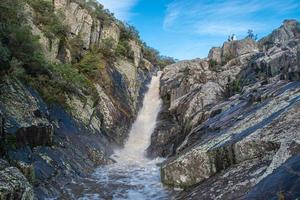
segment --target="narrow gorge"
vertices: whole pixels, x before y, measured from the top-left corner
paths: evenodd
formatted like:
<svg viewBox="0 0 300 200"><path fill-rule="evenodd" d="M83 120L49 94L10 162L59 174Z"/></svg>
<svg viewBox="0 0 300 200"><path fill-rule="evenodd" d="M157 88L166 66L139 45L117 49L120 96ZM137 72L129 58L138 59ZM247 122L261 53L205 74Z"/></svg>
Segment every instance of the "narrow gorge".
<svg viewBox="0 0 300 200"><path fill-rule="evenodd" d="M0 200L66 199L91 200L170 200L265 199L294 200L300 197L300 22L293 19L283 21L281 26L259 40L249 36L241 40L231 39L223 43L222 47L212 47L207 58L179 61L163 56L143 42L135 28L119 20L98 2L93 0L1 0L0 8Z"/></svg>

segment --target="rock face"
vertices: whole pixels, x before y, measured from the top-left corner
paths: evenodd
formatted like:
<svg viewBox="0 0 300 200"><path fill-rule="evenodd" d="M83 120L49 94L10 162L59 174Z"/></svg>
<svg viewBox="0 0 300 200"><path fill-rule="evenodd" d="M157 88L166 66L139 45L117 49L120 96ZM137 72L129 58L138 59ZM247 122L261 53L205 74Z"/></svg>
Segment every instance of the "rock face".
<svg viewBox="0 0 300 200"><path fill-rule="evenodd" d="M134 60L121 57L104 64L96 80L92 82L97 97L96 101L91 94L87 94L83 89L75 88L75 92L66 93L66 106L59 105L46 102L39 93L25 83L20 81L16 78L8 76L1 77L0 88L0 153L10 162L5 164L6 168L0 168L4 175L0 179L0 199L32 199L34 189L35 198L40 199L52 198L59 199L69 199L73 196L67 191L66 184L88 176L97 166L109 164L113 162L109 157L112 153L112 146L122 146L128 135L130 127L136 116L142 102L143 95L147 89L146 86L152 75L157 69L148 61L144 58L139 44L134 40L128 41L134 54ZM120 32L118 22L113 20L109 23L104 23L95 17L85 8L75 1L55 0L53 5L56 11L64 15L64 23L71 28L65 39L70 42L79 38L83 45L79 53L81 57L95 48L100 49L103 42L107 40L113 40L115 45L119 43ZM44 55L49 61L56 62L70 63L75 56L70 44L65 44L61 38L47 38L40 27L33 23L34 10L27 5L25 10L31 14L28 21L34 35L38 35ZM17 185L4 186L7 181ZM148 65L141 64L142 61Z"/></svg>
<svg viewBox="0 0 300 200"><path fill-rule="evenodd" d="M243 50L242 45L255 43L253 41L249 42L248 40L236 41L232 41L231 43L225 44L221 51L228 52L238 52L239 56L227 61L225 65L213 64L207 59L203 60L199 59L188 61L184 61L168 66L164 69L164 73L161 79L161 88L160 92L164 102L164 107L158 123L162 125L162 127L158 126L153 135L153 140L158 140L155 142L153 141L148 150L150 156L163 156L172 155L176 150L179 144L191 130L193 127L209 118L209 113L205 111L210 109L211 105L221 101L226 96L228 84L236 79L236 77L248 64L247 60L254 56L257 51L256 45L252 45L246 46ZM172 131L168 126L173 126L175 132ZM224 60L228 58L222 56L219 60ZM164 149L160 150L159 145ZM237 50L232 47L236 46ZM168 133L164 133L165 129Z"/></svg>
<svg viewBox="0 0 300 200"><path fill-rule="evenodd" d="M254 40L247 38L245 39L237 41L238 40L236 40L224 43L222 48L212 48L209 53L208 58L208 59L216 61L219 64L225 63L233 58L238 57L242 55L247 54L253 52L257 52L258 50L258 46Z"/></svg>
<svg viewBox="0 0 300 200"><path fill-rule="evenodd" d="M298 197L299 167L297 163L299 151L300 140L298 120L300 112L299 53L300 31L297 27L298 22L291 20L285 22L281 27L268 36L257 43L249 39L227 42L220 48L213 48L210 52L208 58L181 62L165 67L161 80L161 94L164 104L148 152L150 156L164 156L169 158L161 165L161 177L164 184L171 186L184 188L186 190L178 194L177 199L272 199L280 198L291 199Z"/></svg>
<svg viewBox="0 0 300 200"><path fill-rule="evenodd" d="M0 199L7 200L21 199L24 200L33 200L34 198L33 188L24 176L18 169L14 167L10 167L8 163L4 160L0 160Z"/></svg>
<svg viewBox="0 0 300 200"><path fill-rule="evenodd" d="M65 16L65 23L69 25L70 27L70 33L75 36L80 36L83 42L84 46L85 49L89 49L91 42L92 44L91 39L96 43L98 42L101 31L99 27L100 27L100 24L95 24L92 17L87 10L81 7L78 3L72 2L65 0L55 0L53 2L54 4L54 8L59 11L63 11L63 12ZM93 37L90 36L93 35Z"/></svg>

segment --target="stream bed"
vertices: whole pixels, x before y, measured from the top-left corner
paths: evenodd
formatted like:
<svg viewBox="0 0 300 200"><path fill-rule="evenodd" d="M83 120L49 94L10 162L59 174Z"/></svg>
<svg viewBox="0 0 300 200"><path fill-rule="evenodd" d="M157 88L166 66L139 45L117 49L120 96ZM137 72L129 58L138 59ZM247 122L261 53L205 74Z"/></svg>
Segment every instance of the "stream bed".
<svg viewBox="0 0 300 200"><path fill-rule="evenodd" d="M74 199L85 200L165 200L170 199L174 191L163 186L160 179L160 169L158 165L164 160L162 159L149 160L145 155L145 151L150 143L151 134L153 133L156 123L156 119L160 110L162 102L159 95L159 88L161 71L157 76L153 76L151 82L148 87L149 88L145 95L143 102L143 106L140 111L135 122L132 126L128 139L123 149L117 149L112 157L117 162L113 164L97 168L90 178L82 179L80 183L71 184L70 193L74 194L74 190L77 195L73 195Z"/></svg>

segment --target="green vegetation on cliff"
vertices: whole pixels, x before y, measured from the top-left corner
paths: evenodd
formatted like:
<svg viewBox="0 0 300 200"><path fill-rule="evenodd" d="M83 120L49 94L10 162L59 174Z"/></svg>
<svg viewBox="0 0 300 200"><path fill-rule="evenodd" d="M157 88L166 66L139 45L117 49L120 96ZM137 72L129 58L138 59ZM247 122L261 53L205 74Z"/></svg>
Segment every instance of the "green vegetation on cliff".
<svg viewBox="0 0 300 200"><path fill-rule="evenodd" d="M120 32L119 41L115 44L116 41L110 38L101 39L101 45L95 45L87 49L81 35L72 35L68 24L64 23L65 20L64 11L55 9L52 1L46 0L2 0L0 4L0 73L4 75L14 76L24 81L40 92L44 99L51 103L57 103L67 107L67 98L68 94L78 94L80 97L82 92L86 95L91 96L97 99L94 83L97 79L101 79L101 71L110 66L119 58L134 62L134 53L130 41L134 41L142 47L143 58L147 59L153 64L163 67L174 62L172 58L164 57L160 56L159 52L154 49L149 47L141 41L138 31L133 27L118 20L107 10L95 0L73 0L70 2L76 2L82 8L87 10L94 20L99 20L104 25L116 24ZM40 37L33 35L31 22L39 29L48 40L50 52L54 41L59 41L59 51L57 57L58 60L54 62L45 57L43 48L40 42ZM69 49L71 62L65 58L68 54Z"/></svg>

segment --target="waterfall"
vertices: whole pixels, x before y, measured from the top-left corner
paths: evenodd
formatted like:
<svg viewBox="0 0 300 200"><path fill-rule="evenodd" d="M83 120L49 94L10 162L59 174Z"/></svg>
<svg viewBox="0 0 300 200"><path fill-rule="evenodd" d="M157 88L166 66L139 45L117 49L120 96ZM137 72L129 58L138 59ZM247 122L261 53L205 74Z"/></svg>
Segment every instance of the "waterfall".
<svg viewBox="0 0 300 200"><path fill-rule="evenodd" d="M100 167L94 172L92 178L87 180L83 185L85 186L84 194L79 200L97 200L101 199L124 200L163 200L170 199L171 195L170 191L164 188L160 180L160 171L157 164L163 160L159 159L151 160L145 157L145 151L150 143L150 139L156 124L156 119L161 107L162 102L159 95L160 77L162 72L159 72L157 76L153 76L151 82L148 86L148 90L145 95L143 102L143 105L138 115L136 120L132 126L128 139L123 149L116 150L113 158L117 161L114 164Z"/></svg>
<svg viewBox="0 0 300 200"><path fill-rule="evenodd" d="M160 110L162 103L162 101L159 95L159 89L161 72L158 72L158 76L153 76L147 92L145 95L142 108L138 114L137 118L132 127L129 136L128 140L125 145L124 149L116 151L114 158L115 158L117 162L132 162L136 163L139 162L143 162L146 160L145 153L146 148L150 145L150 139L155 127L156 121L157 116Z"/></svg>

